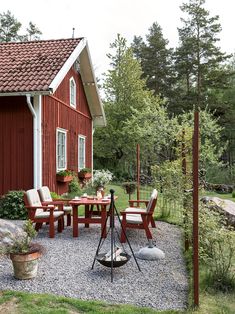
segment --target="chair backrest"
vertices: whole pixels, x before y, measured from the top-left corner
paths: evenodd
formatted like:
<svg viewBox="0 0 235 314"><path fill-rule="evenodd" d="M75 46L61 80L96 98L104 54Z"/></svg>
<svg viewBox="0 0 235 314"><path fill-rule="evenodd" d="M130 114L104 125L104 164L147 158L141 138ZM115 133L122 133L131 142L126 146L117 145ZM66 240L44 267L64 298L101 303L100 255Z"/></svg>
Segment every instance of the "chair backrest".
<svg viewBox="0 0 235 314"><path fill-rule="evenodd" d="M51 196L49 188L47 186L43 186L38 190L40 198L42 202L49 202L53 201L52 197Z"/></svg>
<svg viewBox="0 0 235 314"><path fill-rule="evenodd" d="M37 206L42 206L39 195L36 189L31 189L25 192L26 199L25 200L27 204L27 205L36 207ZM37 214L41 212L43 212L43 210L42 208L38 208L37 210L36 208L35 214Z"/></svg>
<svg viewBox="0 0 235 314"><path fill-rule="evenodd" d="M154 210L157 202L157 199L158 193L156 189L154 189L152 193L146 209L146 212L151 213L153 213Z"/></svg>

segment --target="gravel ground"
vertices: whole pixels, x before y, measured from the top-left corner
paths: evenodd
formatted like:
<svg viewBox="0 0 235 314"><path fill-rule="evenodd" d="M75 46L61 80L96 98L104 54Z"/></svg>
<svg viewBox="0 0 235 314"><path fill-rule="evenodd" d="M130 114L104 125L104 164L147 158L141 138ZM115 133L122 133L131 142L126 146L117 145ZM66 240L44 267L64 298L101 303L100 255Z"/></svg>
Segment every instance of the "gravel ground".
<svg viewBox="0 0 235 314"><path fill-rule="evenodd" d="M40 260L38 275L35 279L29 280L15 280L12 274L12 265L10 260L6 258L0 260L0 290L13 290L40 293L50 293L62 296L71 297L87 300L103 300L112 303L125 303L158 309L181 309L186 308L187 304L188 286L188 278L185 264L181 249L181 232L178 227L162 222L157 222L157 228L153 230L154 237L157 247L165 252L166 256L163 260L154 261L138 260L141 271L139 273L133 257L122 267L114 269L114 282L111 284L110 269L101 265L96 261L93 271L91 268L100 237L100 225L90 225L90 228L84 228L84 225L79 225L79 238L72 238L72 228L67 226L61 235L57 233L54 239L48 238L48 225L41 229L37 237L37 242L41 243L46 248L46 252ZM147 241L143 230L128 230L127 234L132 246L134 252L145 246ZM106 251L105 246L109 246L109 239L104 242L100 252ZM128 253L131 251L126 243L125 248ZM18 225L23 222L17 222ZM110 232L108 238L110 238Z"/></svg>

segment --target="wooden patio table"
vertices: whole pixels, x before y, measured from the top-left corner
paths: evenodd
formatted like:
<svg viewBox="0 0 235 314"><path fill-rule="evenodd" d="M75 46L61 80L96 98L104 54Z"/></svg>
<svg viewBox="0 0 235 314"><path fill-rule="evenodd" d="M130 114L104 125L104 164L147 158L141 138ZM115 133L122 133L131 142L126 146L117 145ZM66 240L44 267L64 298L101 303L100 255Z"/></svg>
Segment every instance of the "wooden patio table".
<svg viewBox="0 0 235 314"><path fill-rule="evenodd" d="M109 206L111 202L111 199L107 198L108 199L96 199L84 198L84 197L77 200L72 200L68 203L72 206L73 214L73 237L78 237L78 224L80 223L84 223L86 228L89 228L89 224L93 223L97 224L101 224L101 235L104 239L105 238L107 234L105 226L105 222L108 214ZM78 216L78 208L81 204L85 206L85 217L82 217ZM101 210L99 211L93 211L94 206L95 206ZM94 214L98 214L98 216L94 216ZM103 230L103 235L102 233Z"/></svg>

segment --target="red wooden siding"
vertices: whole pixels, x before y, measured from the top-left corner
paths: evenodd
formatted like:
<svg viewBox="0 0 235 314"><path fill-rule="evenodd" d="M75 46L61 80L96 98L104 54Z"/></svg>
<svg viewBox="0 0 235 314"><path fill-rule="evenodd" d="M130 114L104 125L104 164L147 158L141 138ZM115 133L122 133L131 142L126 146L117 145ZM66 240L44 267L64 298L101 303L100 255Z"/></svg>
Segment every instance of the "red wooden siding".
<svg viewBox="0 0 235 314"><path fill-rule="evenodd" d="M33 119L27 105L25 96L16 96L14 97L0 97L0 195L4 194L10 190L28 189L32 188L33 184Z"/></svg>
<svg viewBox="0 0 235 314"><path fill-rule="evenodd" d="M43 176L42 180L43 184L49 186L51 190L60 194L66 192L68 188L68 183L60 183L56 181L56 131L58 127L67 130L67 168L78 172L78 135L82 135L86 136L86 167L91 167L92 150L92 122L82 83L77 73L72 68L62 82L53 96L43 96L43 110L42 119L43 141L42 145L43 149ZM77 91L76 90L77 107L77 111L69 105L69 81L72 75L76 83Z"/></svg>

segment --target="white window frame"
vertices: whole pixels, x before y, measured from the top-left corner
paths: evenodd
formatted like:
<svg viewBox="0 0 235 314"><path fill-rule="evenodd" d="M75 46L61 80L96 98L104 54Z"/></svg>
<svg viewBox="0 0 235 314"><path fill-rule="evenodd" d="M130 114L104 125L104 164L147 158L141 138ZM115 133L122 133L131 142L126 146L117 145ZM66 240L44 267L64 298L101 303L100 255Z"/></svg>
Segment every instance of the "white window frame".
<svg viewBox="0 0 235 314"><path fill-rule="evenodd" d="M86 136L82 135L79 135L78 138L78 169L81 170L81 169L86 167ZM81 168L80 161L80 139L83 139L84 141L84 146L83 157L84 163Z"/></svg>
<svg viewBox="0 0 235 314"><path fill-rule="evenodd" d="M76 83L73 77L71 77L69 81L69 88L70 102L70 106L74 108L76 108ZM72 88L74 88L73 93L72 92Z"/></svg>
<svg viewBox="0 0 235 314"><path fill-rule="evenodd" d="M67 169L67 130L59 128L57 128L56 131L56 166L57 172L61 170L63 170ZM59 158L58 153L58 146L59 142L58 144L59 133L63 133L65 135L64 152L64 167L59 167L59 163L58 158Z"/></svg>

